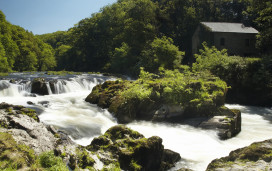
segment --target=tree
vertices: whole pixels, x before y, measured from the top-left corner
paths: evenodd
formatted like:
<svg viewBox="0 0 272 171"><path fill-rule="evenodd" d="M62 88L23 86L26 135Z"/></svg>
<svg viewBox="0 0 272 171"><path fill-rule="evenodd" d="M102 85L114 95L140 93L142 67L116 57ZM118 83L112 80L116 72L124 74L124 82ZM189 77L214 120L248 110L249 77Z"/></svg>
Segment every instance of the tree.
<svg viewBox="0 0 272 171"><path fill-rule="evenodd" d="M131 49L126 43L122 43L122 46L119 48L115 48L111 62L109 65L110 65L110 69L112 72L119 73L124 73L128 71L130 69L127 67L131 66L130 62L132 61L129 58L130 55L129 54Z"/></svg>
<svg viewBox="0 0 272 171"><path fill-rule="evenodd" d="M45 43L42 43L41 48L40 46L41 50L41 54L38 57L38 71L44 71L51 70L55 68L57 64L56 61L53 51L53 48L49 45Z"/></svg>
<svg viewBox="0 0 272 171"><path fill-rule="evenodd" d="M6 72L10 71L10 70L7 60L4 47L3 46L1 42L0 43L0 72Z"/></svg>
<svg viewBox="0 0 272 171"><path fill-rule="evenodd" d="M250 5L247 10L248 16L254 19L254 21L260 33L259 34L257 38L257 47L264 53L268 53L272 54L272 49L271 51L272 43L272 2L269 0L250 0Z"/></svg>
<svg viewBox="0 0 272 171"><path fill-rule="evenodd" d="M152 72L157 71L159 67L162 67L166 69L173 69L178 68L181 64L183 57L186 53L179 51L179 48L173 44L173 40L170 38L164 36L161 38L157 38L151 43L150 47L147 47L142 53L142 58L140 62L143 67L148 71Z"/></svg>

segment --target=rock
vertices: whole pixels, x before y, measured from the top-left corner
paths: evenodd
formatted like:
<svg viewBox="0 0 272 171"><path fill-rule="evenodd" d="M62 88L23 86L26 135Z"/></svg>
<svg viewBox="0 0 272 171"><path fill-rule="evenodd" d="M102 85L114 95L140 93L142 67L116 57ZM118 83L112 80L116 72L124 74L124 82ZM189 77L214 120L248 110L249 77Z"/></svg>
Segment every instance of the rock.
<svg viewBox="0 0 272 171"><path fill-rule="evenodd" d="M31 93L33 93L41 95L49 95L49 92L46 84L47 84L44 78L36 78L32 81L31 88Z"/></svg>
<svg viewBox="0 0 272 171"><path fill-rule="evenodd" d="M50 88L53 94L56 94L55 85L56 83L57 85L58 80L50 80L49 83Z"/></svg>
<svg viewBox="0 0 272 171"><path fill-rule="evenodd" d="M175 163L181 159L180 155L170 150L165 150L160 137L155 136L148 138L144 138L144 136L136 131L130 129L123 125L117 125L107 130L105 134L93 140L90 145L86 147L88 150L96 152L100 157L102 156L104 164L108 165L114 163L119 162L121 170L165 170L169 169L174 166Z"/></svg>
<svg viewBox="0 0 272 171"><path fill-rule="evenodd" d="M162 170L167 170L167 168L169 168L174 167L174 163L175 163L181 160L181 158L180 154L168 149L165 149L163 155L162 161L163 161L162 167L165 168Z"/></svg>
<svg viewBox="0 0 272 171"><path fill-rule="evenodd" d="M48 107L50 102L48 101L39 101L38 104L40 104L45 107Z"/></svg>
<svg viewBox="0 0 272 171"><path fill-rule="evenodd" d="M272 139L270 139L265 141L254 143L249 146L235 150L231 152L230 152L229 156L218 159L213 160L207 167L207 171L216 171L235 170L239 171L250 170L271 170L272 168L271 162L272 160Z"/></svg>
<svg viewBox="0 0 272 171"><path fill-rule="evenodd" d="M223 140L230 138L238 134L241 130L241 112L238 110L230 110L234 113L232 114L220 116L216 116L212 117L205 121L202 122L197 126L204 129L208 129L217 130L218 132L218 136Z"/></svg>
<svg viewBox="0 0 272 171"><path fill-rule="evenodd" d="M0 170L31 170L30 166L34 164L36 159L36 156L32 153L34 153L30 148L24 145L16 143L11 135L7 133L1 132L0 133L0 161L1 165L0 166Z"/></svg>
<svg viewBox="0 0 272 171"><path fill-rule="evenodd" d="M0 117L0 122L6 124L6 128L2 128L0 132L7 132L12 135L16 142L25 144L26 145L30 147L34 150L36 154L39 154L45 151L49 151L54 149L55 141L54 135L47 130L44 124L38 122L26 115L19 114L15 115L10 115L1 110Z"/></svg>
<svg viewBox="0 0 272 171"><path fill-rule="evenodd" d="M8 82L4 81L0 81L0 91L1 91L10 87L10 84Z"/></svg>
<svg viewBox="0 0 272 171"><path fill-rule="evenodd" d="M27 104L31 105L35 105L36 104L30 101L27 101Z"/></svg>
<svg viewBox="0 0 272 171"><path fill-rule="evenodd" d="M124 88L124 84L121 84L119 80L115 81L106 81L104 84L95 86L93 89L91 94L86 97L85 101L91 103L96 104L100 107L105 108L109 108L112 102L112 98L117 94L117 90L120 90ZM107 91L104 91L105 90Z"/></svg>
<svg viewBox="0 0 272 171"><path fill-rule="evenodd" d="M132 122L135 120L143 120L160 122L181 123L186 123L188 119L195 120L193 126L207 129L218 130L218 135L220 139L228 139L238 134L241 130L241 113L238 111L233 111L223 106L224 105L227 89L223 90L221 87L214 83L217 80L212 78L206 82L209 94L220 91L213 99L202 102L198 99L188 102L185 101L186 105L170 103L166 101L162 95L156 95L159 94L163 94L164 89L161 84L155 83L151 84L153 92L146 98L135 98L123 97L121 92L127 90L127 85L131 86L132 82L126 81L107 81L100 85L95 86L92 91L85 100L86 101L93 104L97 104L99 107L106 108L112 113L120 124ZM193 89L190 91L199 91L204 84L199 81L194 81L185 86ZM136 91L135 89L130 91Z"/></svg>

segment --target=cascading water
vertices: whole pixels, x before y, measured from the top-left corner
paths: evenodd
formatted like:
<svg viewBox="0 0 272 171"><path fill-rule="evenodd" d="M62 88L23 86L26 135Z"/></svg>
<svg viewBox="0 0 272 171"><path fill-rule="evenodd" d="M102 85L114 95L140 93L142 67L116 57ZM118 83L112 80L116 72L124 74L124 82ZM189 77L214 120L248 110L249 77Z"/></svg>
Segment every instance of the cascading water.
<svg viewBox="0 0 272 171"><path fill-rule="evenodd" d="M85 102L84 100L94 86L112 78L106 77L99 75L90 75L86 74L82 75L56 76L40 75L40 73L32 74L21 74L17 73L4 80L0 80L0 103L5 102L18 105L22 105L33 108L38 109L40 120L45 123L56 126L60 130L68 133L75 142L82 145L88 145L93 138L103 133L109 128L117 123L108 111L101 109L96 106ZM235 105L226 105L230 108L235 108L242 111L242 132L235 137L224 141L219 140L215 131L210 131L199 129L186 125L163 123L139 122L128 123L128 127L138 131L148 137L156 135L162 137L165 148L167 148L180 153L182 160L171 170L176 170L182 167L186 167L198 171L205 170L209 162L214 159L225 156L231 151L248 145L254 142L272 138L272 128L271 124L272 118L272 109L266 108ZM45 96L40 96L31 94L31 80L38 77L45 77L48 83L49 81L54 86L47 86L53 94ZM29 101L36 105L28 105Z"/></svg>

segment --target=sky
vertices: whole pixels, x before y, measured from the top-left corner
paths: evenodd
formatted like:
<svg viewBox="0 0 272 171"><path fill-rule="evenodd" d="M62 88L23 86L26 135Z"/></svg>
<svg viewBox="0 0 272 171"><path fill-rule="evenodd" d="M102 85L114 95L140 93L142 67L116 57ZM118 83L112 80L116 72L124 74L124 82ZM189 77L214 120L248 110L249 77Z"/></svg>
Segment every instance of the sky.
<svg viewBox="0 0 272 171"><path fill-rule="evenodd" d="M40 34L51 33L57 31L63 31L67 30L72 27L76 24L81 20L85 18L90 17L94 13L99 12L102 7L109 5L118 1L116 0L0 0L0 10L6 15L6 20L15 25L18 25L29 31L33 32L33 34Z"/></svg>

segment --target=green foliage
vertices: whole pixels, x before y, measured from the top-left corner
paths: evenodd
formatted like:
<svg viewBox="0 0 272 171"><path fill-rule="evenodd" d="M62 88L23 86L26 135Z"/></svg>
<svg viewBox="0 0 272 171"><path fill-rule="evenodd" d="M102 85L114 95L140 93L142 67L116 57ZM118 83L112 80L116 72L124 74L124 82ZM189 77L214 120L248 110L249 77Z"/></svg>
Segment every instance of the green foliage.
<svg viewBox="0 0 272 171"><path fill-rule="evenodd" d="M67 170L68 171L68 169L60 157L56 157L52 151L43 153L38 157L34 154L34 151L27 146L23 145L20 145L16 143L11 135L7 133L4 133L0 132L0 170L21 170L19 169L28 170L44 170L43 167L47 170L54 171L63 171Z"/></svg>
<svg viewBox="0 0 272 171"><path fill-rule="evenodd" d="M84 150L77 149L77 155L79 159L78 160L78 166L83 169L90 168L92 168L95 162L94 160L87 151L83 149Z"/></svg>
<svg viewBox="0 0 272 171"><path fill-rule="evenodd" d="M149 48L149 46L144 50L142 52L142 57L140 62L142 67L143 66L148 71L152 72L157 71L159 67L163 67L166 69L171 69L178 68L181 64L182 59L185 53L180 51L178 47L173 44L173 40L164 36L161 38L156 38L151 44Z"/></svg>
<svg viewBox="0 0 272 171"><path fill-rule="evenodd" d="M34 36L31 32L29 32L18 26L13 25L6 21L5 17L1 17L0 24L0 72L8 72L13 70L20 71L32 71L39 70L37 71L52 69L56 66L54 51L51 46L43 42L38 38Z"/></svg>
<svg viewBox="0 0 272 171"><path fill-rule="evenodd" d="M212 102L217 95L222 95L227 87L226 83L215 77L213 77L209 74L204 72L199 74L189 72L181 73L177 70L172 71L170 70L165 70L161 68L160 71L160 75L158 79L154 79L150 77L150 74L142 70L139 80L136 81L129 86L128 86L126 90L121 92L121 96L123 96L129 99L134 98L142 99L145 98L150 98L151 94L158 96L160 96L156 98L162 98L166 102L170 104L179 104L183 105L188 104L191 102L199 102L199 104L204 101L210 101ZM154 86L159 87L159 90L154 90ZM217 87L211 92L213 86Z"/></svg>
<svg viewBox="0 0 272 171"><path fill-rule="evenodd" d="M272 10L272 2L269 0L249 0L250 3L248 7L247 8L246 13L248 17L252 18L253 21L258 30L260 31L258 36L257 39L257 47L264 53L268 53L272 54L271 45L272 47L272 28L271 30L272 22L272 14L271 16Z"/></svg>
<svg viewBox="0 0 272 171"><path fill-rule="evenodd" d="M128 67L130 62L129 59L130 48L127 43L122 43L122 46L119 48L115 48L115 50L114 50L110 65L111 71L119 73L125 72L127 69L127 65Z"/></svg>
<svg viewBox="0 0 272 171"><path fill-rule="evenodd" d="M139 171L143 168L141 166L137 164L137 161L136 163L133 159L130 164L130 167L135 171Z"/></svg>
<svg viewBox="0 0 272 171"><path fill-rule="evenodd" d="M53 151L49 151L51 152L46 152L40 155L39 157L39 161L42 167L45 168L46 168L51 171L56 171L61 170L65 171L66 170L68 171L68 169L60 157L55 156Z"/></svg>
<svg viewBox="0 0 272 171"><path fill-rule="evenodd" d="M30 167L31 165L35 163L36 157L33 150L29 149L30 148L24 145L18 145L14 140L10 134L6 133L1 133L0 131L0 170L17 170L26 167Z"/></svg>
<svg viewBox="0 0 272 171"><path fill-rule="evenodd" d="M214 47L208 48L204 42L204 48L199 55L195 55L196 59L196 63L194 63L192 69L195 71L201 72L205 70L210 72L228 83L231 87L228 93L228 97L231 99L238 99L242 97L246 98L239 101L235 101L235 103L249 103L256 105L269 105L271 102L271 97L267 96L267 93L272 92L272 72L271 68L272 64L271 56L265 56L262 58L245 58L237 56L228 56L225 50L219 51ZM250 99L250 103L246 99Z"/></svg>
<svg viewBox="0 0 272 171"><path fill-rule="evenodd" d="M0 72L6 72L10 71L10 67L9 67L7 59L5 50L1 42L0 43Z"/></svg>
<svg viewBox="0 0 272 171"><path fill-rule="evenodd" d="M65 71L47 71L46 74L49 75L78 75L82 74L82 72L78 72L68 71L63 70Z"/></svg>

